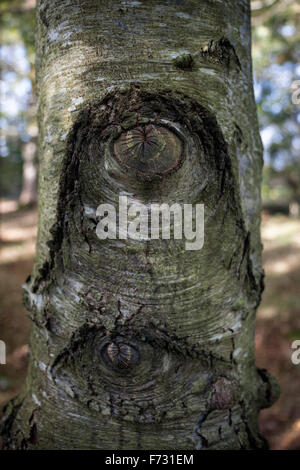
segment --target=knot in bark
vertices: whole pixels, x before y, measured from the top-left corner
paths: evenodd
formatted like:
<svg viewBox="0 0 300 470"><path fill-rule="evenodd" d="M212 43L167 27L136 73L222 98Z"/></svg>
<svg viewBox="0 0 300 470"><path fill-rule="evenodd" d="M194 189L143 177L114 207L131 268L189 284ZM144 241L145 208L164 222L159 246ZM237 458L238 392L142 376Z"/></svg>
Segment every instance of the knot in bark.
<svg viewBox="0 0 300 470"><path fill-rule="evenodd" d="M134 367L138 364L140 359L138 351L131 345L128 344L119 339L114 340L116 341L111 342L104 347L104 354L105 362L110 366L119 370L123 370L130 369Z"/></svg>
<svg viewBox="0 0 300 470"><path fill-rule="evenodd" d="M180 138L173 132L165 127L152 124L148 124L132 128L132 129L122 133L115 142L113 147L114 155L120 163L128 169L132 169L138 172L146 175L163 174L168 173L178 166L181 160L183 148Z"/></svg>

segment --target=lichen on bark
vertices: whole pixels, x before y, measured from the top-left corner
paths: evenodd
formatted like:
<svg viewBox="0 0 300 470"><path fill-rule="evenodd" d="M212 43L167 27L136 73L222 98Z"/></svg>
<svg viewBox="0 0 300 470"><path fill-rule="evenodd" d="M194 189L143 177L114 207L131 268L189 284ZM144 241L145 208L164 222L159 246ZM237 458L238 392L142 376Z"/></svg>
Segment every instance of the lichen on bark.
<svg viewBox="0 0 300 470"><path fill-rule="evenodd" d="M260 448L266 445L257 430L257 416L260 409L275 399L268 373L256 370L254 354L254 320L262 289L261 248L259 233L261 151L252 86L250 46L249 1L227 2L190 0L182 3L154 0L137 2L95 1L39 1L38 12L38 69L40 116L39 234L35 267L25 287L25 300L33 320L30 371L24 390L7 411L3 434L5 448L70 449L222 449ZM184 250L184 240L99 240L96 234L97 208L101 203L118 204L119 195L126 195L130 201L146 204L157 203L205 204L205 242L201 251ZM135 156L144 158L145 154L155 159L160 154L166 163L156 162L153 172ZM157 153L143 142L156 141ZM132 142L143 148L136 155L132 150Z"/></svg>

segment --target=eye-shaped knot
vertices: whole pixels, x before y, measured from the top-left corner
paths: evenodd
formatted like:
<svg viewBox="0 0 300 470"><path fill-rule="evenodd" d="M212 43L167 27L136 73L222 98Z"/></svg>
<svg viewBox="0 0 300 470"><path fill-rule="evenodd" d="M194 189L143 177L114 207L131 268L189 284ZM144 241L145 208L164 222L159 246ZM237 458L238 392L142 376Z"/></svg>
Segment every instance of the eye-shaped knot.
<svg viewBox="0 0 300 470"><path fill-rule="evenodd" d="M183 148L181 140L176 134L167 128L159 125L147 124L149 125L141 125L121 134L114 144L113 150L115 156L123 165L129 169L133 169L140 173L150 176L156 174L164 174L169 172L178 166L182 157Z"/></svg>
<svg viewBox="0 0 300 470"><path fill-rule="evenodd" d="M140 360L140 356L137 350L131 345L117 339L104 347L104 358L107 364L112 367L119 370L125 370L130 369L136 366Z"/></svg>

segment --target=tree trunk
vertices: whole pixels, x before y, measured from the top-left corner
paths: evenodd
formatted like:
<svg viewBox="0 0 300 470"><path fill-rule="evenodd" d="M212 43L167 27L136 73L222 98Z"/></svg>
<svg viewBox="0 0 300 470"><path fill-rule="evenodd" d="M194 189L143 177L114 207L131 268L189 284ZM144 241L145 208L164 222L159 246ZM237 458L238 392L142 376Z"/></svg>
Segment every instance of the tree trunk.
<svg viewBox="0 0 300 470"><path fill-rule="evenodd" d="M40 140L39 187L39 233L34 271L25 286L25 299L33 321L31 344L31 367L23 392L7 409L3 432L5 448L68 449L248 449L264 447L265 443L257 428L258 411L273 401L276 395L269 374L255 368L254 345L255 311L260 301L262 285L260 226L260 190L262 154L252 87L250 20L249 1L192 0L172 2L165 0L129 1L97 0L43 0L38 5L38 73ZM96 233L98 221L97 208L102 202L118 205L119 195L143 204L157 203L204 204L205 222L203 248L196 250L185 250L185 240L99 239Z"/></svg>

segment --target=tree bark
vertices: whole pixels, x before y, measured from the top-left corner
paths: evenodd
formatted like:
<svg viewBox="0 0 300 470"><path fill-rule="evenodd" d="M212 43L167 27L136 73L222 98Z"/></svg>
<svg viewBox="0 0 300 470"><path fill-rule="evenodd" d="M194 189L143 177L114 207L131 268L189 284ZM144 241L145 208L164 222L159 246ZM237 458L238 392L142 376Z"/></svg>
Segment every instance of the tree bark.
<svg viewBox="0 0 300 470"><path fill-rule="evenodd" d="M68 449L248 449L265 447L265 441L258 433L257 418L260 409L271 404L277 392L268 373L255 367L254 346L255 311L260 301L263 282L260 233L260 190L262 153L252 86L250 20L249 1L192 0L173 2L165 0L117 1L40 0L37 9L38 33L38 77L40 140L39 185L39 232L34 270L25 287L25 300L32 317L31 366L23 393L7 408L3 434L5 448ZM118 204L120 194L144 204L157 203L205 204L205 240L202 250L184 250L184 240L101 240L96 236L97 208L100 203ZM140 168L140 163L124 164L122 148L130 153L128 131L135 140L139 128L149 134L158 132L163 135L169 166L161 160L155 170Z"/></svg>

